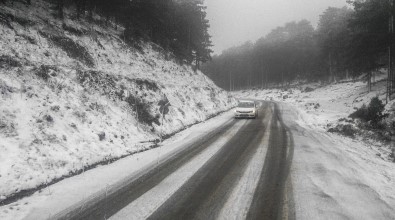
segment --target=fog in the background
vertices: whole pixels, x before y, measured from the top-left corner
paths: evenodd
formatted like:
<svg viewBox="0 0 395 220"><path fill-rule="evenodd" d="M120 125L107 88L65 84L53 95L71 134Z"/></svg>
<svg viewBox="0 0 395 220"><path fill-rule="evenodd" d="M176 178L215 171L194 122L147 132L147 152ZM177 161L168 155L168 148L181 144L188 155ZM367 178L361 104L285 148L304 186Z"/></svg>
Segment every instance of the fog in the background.
<svg viewBox="0 0 395 220"><path fill-rule="evenodd" d="M306 19L312 22L313 26L317 25L319 19L319 15L329 6L336 7L342 7L347 5L346 0L204 0L207 7L207 16L210 21L210 33L212 36L214 54L220 54L225 49L242 43L249 40L254 41L268 33L277 26L281 26L287 22L294 21L298 21L302 19Z"/></svg>

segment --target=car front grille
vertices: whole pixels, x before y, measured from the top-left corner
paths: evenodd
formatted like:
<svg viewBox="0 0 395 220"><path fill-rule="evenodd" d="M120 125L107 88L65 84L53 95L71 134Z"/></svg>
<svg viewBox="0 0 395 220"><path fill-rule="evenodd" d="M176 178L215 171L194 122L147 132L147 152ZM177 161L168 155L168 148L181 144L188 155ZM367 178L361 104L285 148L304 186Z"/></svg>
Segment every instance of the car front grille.
<svg viewBox="0 0 395 220"><path fill-rule="evenodd" d="M252 113L254 111L236 111L239 113Z"/></svg>

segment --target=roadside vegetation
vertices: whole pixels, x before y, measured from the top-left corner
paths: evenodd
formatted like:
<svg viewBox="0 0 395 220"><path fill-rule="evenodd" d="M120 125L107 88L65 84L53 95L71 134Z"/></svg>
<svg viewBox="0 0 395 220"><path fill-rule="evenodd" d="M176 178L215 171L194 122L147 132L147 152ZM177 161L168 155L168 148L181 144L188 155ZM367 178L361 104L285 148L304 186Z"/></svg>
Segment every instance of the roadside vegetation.
<svg viewBox="0 0 395 220"><path fill-rule="evenodd" d="M391 138L390 132L385 129L387 128L391 128L389 125L388 127L385 120L388 116L388 114L384 112L385 106L381 100L377 97L373 97L370 101L369 105L363 104L360 108L356 108L356 111L350 114L348 118L343 118L339 119L339 124L332 128L327 129L330 132L337 132L342 134L346 136L353 137L362 129L370 131L384 131L379 133L383 140L389 142Z"/></svg>
<svg viewBox="0 0 395 220"><path fill-rule="evenodd" d="M348 118L343 118L339 119L339 123L332 127L327 130L330 132L335 132L353 138L357 136L362 137L366 140L378 141L386 145L394 145L393 140L395 128L395 124L394 115L390 115L385 109L385 104L377 97L373 97L368 105L363 104L361 107L356 109L356 111L350 114ZM393 148L392 152L389 156L395 163L395 153Z"/></svg>

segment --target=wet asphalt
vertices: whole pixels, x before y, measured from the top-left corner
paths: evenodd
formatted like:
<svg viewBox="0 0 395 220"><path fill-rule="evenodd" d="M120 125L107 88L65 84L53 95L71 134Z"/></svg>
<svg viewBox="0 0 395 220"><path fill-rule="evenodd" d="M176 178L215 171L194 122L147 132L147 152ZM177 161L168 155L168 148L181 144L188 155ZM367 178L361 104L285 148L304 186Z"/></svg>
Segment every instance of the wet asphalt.
<svg viewBox="0 0 395 220"><path fill-rule="evenodd" d="M203 138L187 146L170 158L164 160L156 166L142 172L125 184L109 190L104 194L97 195L89 199L83 206L71 208L52 217L54 219L107 219L151 189L194 157L206 149L236 124L240 120L248 120L235 135L229 137L225 145L211 158L163 204L153 213L147 219L217 219L221 209L229 197L233 189L245 171L250 160L262 142L265 132L270 128L270 133L266 155L263 159L264 163L260 176L246 219L266 219L270 220L285 219L295 219L290 170L292 164L293 150L292 134L284 124L281 118L281 109L273 102L260 102L259 115L257 119L230 119L216 128Z"/></svg>

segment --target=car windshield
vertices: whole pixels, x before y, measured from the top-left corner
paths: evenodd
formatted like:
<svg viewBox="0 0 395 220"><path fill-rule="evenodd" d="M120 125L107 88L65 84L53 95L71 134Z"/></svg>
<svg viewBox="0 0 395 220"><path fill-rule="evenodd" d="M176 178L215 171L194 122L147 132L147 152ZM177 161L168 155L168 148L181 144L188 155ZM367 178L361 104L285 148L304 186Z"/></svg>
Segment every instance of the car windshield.
<svg viewBox="0 0 395 220"><path fill-rule="evenodd" d="M254 103L252 102L240 102L238 105L238 107L243 108L253 108L254 107Z"/></svg>

